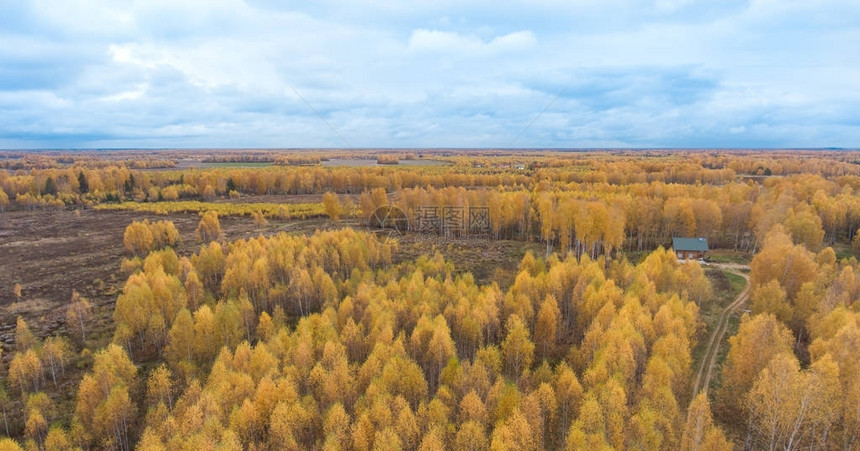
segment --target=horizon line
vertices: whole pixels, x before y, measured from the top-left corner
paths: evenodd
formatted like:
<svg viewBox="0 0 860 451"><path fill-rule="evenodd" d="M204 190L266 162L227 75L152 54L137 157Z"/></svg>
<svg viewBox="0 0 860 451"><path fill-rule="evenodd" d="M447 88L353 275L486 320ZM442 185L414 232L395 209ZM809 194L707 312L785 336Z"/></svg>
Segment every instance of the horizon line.
<svg viewBox="0 0 860 451"><path fill-rule="evenodd" d="M93 152L171 151L343 151L498 151L502 152L521 151L666 151L850 151L860 151L860 147L745 147L634 147L522 147L518 148L496 147L341 147L322 147L309 146L305 147L130 147L32 148L0 148L0 152L80 152L84 151Z"/></svg>

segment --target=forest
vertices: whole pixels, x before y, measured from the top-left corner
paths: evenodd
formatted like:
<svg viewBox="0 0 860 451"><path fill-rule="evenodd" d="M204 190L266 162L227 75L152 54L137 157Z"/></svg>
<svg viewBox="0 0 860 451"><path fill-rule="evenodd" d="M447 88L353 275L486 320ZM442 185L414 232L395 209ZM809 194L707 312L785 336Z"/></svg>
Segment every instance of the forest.
<svg viewBox="0 0 860 451"><path fill-rule="evenodd" d="M664 150L566 151L550 150L222 150L0 152L0 414L0 450L135 449L337 450L828 449L860 450L860 159L850 151ZM71 232L63 223L87 220L117 232L96 250L109 269L73 279L52 291L39 285L40 268L69 262L37 261L30 272L18 269L21 261L38 258ZM427 228L427 212L454 210L486 212L480 232L466 220L440 230ZM711 249L703 260L680 261L671 247L675 237L705 238ZM32 222L61 225L42 241L13 241ZM379 211L402 215L404 228L379 219Z"/></svg>

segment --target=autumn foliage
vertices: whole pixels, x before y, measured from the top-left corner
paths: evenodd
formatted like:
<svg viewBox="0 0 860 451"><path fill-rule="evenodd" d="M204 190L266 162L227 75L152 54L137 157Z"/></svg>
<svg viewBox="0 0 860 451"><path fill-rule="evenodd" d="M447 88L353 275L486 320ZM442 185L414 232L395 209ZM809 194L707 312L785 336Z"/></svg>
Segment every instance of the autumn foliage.
<svg viewBox="0 0 860 451"><path fill-rule="evenodd" d="M285 235L236 241L226 250L212 243L190 258L177 259L170 249L148 255L140 272L130 276L117 303L115 341L140 358L155 350L164 354L167 364L151 374L147 382L146 423L140 443L176 449L216 440L239 446L302 449L321 447L374 448L398 443L404 447L478 447L573 448L596 443L617 447L677 447L686 433L694 440L726 443L712 422L701 437L684 431L692 348L698 336L698 308L690 297L688 269L662 249L635 267L621 260L607 267L603 259L553 257L545 263L528 254L511 288L476 284L471 275L458 273L439 255L391 265L391 248L364 234L346 229L300 237ZM119 393L116 409L132 413ZM287 327L288 318L299 318L294 328ZM203 293L191 295L189 285ZM628 274L616 282L616 273Z"/></svg>
<svg viewBox="0 0 860 451"><path fill-rule="evenodd" d="M147 218L142 221L134 221L127 227L124 234L123 243L127 251L136 256L144 256L151 251L177 245L179 241L179 233L172 222L163 220L151 223Z"/></svg>
<svg viewBox="0 0 860 451"><path fill-rule="evenodd" d="M21 156L4 160L0 172L0 210L72 205L153 214L200 213L195 246L182 245L177 228L169 220L131 222L122 237L128 257L109 303L88 300L75 291L61 313L62 328L47 329L22 317L10 325L0 397L5 431L29 449L524 449L855 449L860 441L860 301L860 265L850 250L860 248L860 168L849 153L662 152L601 154L540 152L527 156L505 151L428 153L444 166L409 167L409 157L325 152L303 154L249 151L248 160L273 167L143 171L150 167L171 168L157 152L137 162ZM415 237L427 208L486 207L490 255L516 245L533 250L504 272L495 261L456 265L434 248L409 248L350 227L304 233L272 232L295 217L331 229L338 223L369 225L379 207L396 207L408 219L407 239ZM700 358L693 350L709 338L706 313L720 295L718 271L696 262L680 262L667 245L677 236L699 236L749 259L749 298L733 318L712 386L691 394ZM259 236L227 241L219 222L228 215L231 233L236 221L253 222ZM354 168L322 166L330 158L358 156L369 162L402 164ZM237 163L242 155L224 154L206 162ZM280 203L276 196L305 196L300 203ZM5 292L24 298L10 280ZM242 202L247 196L266 196L265 202ZM20 446L7 439L0 448Z"/></svg>
<svg viewBox="0 0 860 451"><path fill-rule="evenodd" d="M201 219L196 232L198 240L204 243L217 240L221 237L221 230L220 223L217 212L213 211L207 211L201 215Z"/></svg>

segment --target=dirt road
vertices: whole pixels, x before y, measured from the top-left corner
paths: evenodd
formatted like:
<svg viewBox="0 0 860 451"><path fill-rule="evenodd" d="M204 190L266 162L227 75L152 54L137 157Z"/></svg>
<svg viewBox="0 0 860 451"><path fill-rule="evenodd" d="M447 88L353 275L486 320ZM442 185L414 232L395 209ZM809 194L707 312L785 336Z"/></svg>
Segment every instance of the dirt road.
<svg viewBox="0 0 860 451"><path fill-rule="evenodd" d="M745 303L749 296L750 287L749 284L749 276L737 270L736 265L714 265L726 271L744 278L747 282L746 286L732 303L725 308L720 315L716 328L711 335L706 350L696 377L692 393L691 400L701 391L707 392L713 371L719 352L719 348L726 332L729 320L731 316L739 307Z"/></svg>

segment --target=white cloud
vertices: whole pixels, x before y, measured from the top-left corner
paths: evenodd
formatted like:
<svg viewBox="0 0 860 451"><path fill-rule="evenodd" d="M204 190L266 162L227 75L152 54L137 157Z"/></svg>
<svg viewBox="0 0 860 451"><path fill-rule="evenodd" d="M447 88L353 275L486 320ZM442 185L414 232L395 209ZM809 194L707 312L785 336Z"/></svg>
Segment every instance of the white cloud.
<svg viewBox="0 0 860 451"><path fill-rule="evenodd" d="M665 13L669 13L674 12L678 10L695 2L695 0L656 0L655 4L655 8L658 12Z"/></svg>
<svg viewBox="0 0 860 451"><path fill-rule="evenodd" d="M130 100L136 100L142 98L146 93L149 87L148 83L141 83L134 88L136 89L119 92L98 99L105 102L120 102Z"/></svg>
<svg viewBox="0 0 860 451"><path fill-rule="evenodd" d="M248 85L271 86L278 83L278 77L272 66L265 57L246 43L227 40L214 39L203 43L195 43L191 45L181 45L167 46L156 44L131 44L111 46L110 52L115 62L135 65L142 69L151 70L163 66L174 68L186 76L191 83L198 87L213 88L224 85L244 86Z"/></svg>
<svg viewBox="0 0 860 451"><path fill-rule="evenodd" d="M484 40L474 35L465 35L455 32L421 29L417 29L412 32L408 42L408 48L415 52L432 52L467 55L493 55L505 52L526 50L536 44L536 39L531 31L519 31L494 37L489 40Z"/></svg>
<svg viewBox="0 0 860 451"><path fill-rule="evenodd" d="M467 2L423 0L406 4L375 1L299 3L268 0L70 0L66 2L35 0L0 5L0 142L35 147L50 146L341 146L340 139L292 92L294 88L353 144L367 146L505 146L565 87L565 93L516 143L523 146L671 145L859 146L860 74L857 70L860 3L844 0L824 0L820 3L769 0L709 2L703 0L605 1Z"/></svg>

